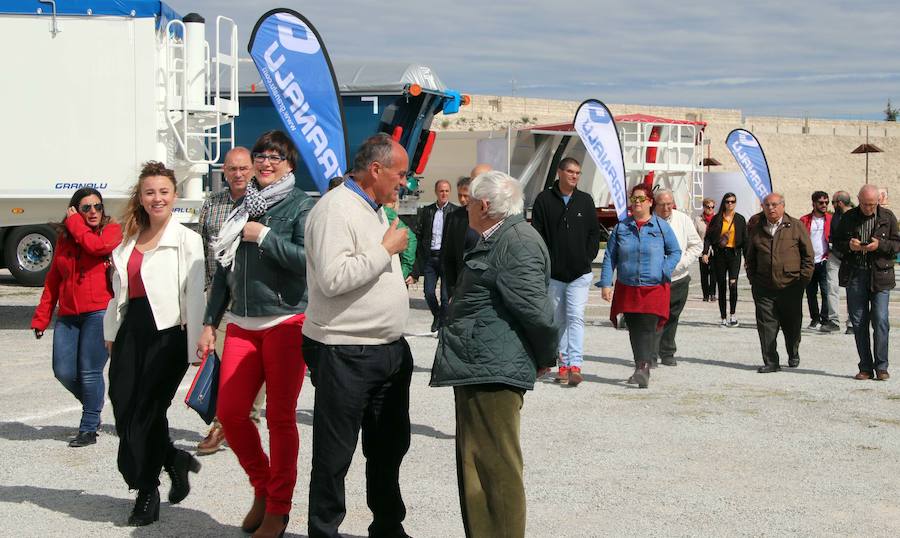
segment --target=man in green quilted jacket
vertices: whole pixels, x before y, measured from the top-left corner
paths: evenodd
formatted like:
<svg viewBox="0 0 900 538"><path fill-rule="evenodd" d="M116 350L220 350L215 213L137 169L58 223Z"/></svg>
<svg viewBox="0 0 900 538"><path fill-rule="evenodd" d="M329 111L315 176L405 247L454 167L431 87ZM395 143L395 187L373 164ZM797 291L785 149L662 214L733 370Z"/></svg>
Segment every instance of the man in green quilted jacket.
<svg viewBox="0 0 900 538"><path fill-rule="evenodd" d="M468 537L495 536L524 537L526 506L523 479L523 460L520 442L520 412L525 391L533 388L535 380L556 364L559 330L554 321L554 309L548 294L550 271L549 253L539 234L524 220L522 189L517 180L499 171L489 171L478 176L471 182L468 209L470 227L482 235L476 246L465 254L463 270L459 277L446 324L441 328L431 379L431 386L453 386L455 395L457 468L460 500L465 531Z"/></svg>

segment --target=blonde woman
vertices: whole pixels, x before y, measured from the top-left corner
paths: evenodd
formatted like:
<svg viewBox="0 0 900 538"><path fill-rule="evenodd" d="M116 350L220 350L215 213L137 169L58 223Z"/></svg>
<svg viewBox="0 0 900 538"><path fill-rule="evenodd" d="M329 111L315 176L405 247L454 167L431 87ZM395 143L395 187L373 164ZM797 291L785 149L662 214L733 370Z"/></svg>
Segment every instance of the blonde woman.
<svg viewBox="0 0 900 538"><path fill-rule="evenodd" d="M128 522L131 526L149 525L159 518L159 474L164 466L171 480L168 500L175 505L189 494L188 471L197 472L201 464L188 453L175 448L169 436L166 412L190 362L196 361L193 348L187 344L197 340L202 324L205 270L203 245L201 236L171 219L176 195L175 173L161 163L151 161L144 165L123 218L124 227L123 242L112 254L115 273L113 280L114 297L109 303L104 320L104 335L110 352L109 391L119 440L118 467L129 488L139 492Z"/></svg>

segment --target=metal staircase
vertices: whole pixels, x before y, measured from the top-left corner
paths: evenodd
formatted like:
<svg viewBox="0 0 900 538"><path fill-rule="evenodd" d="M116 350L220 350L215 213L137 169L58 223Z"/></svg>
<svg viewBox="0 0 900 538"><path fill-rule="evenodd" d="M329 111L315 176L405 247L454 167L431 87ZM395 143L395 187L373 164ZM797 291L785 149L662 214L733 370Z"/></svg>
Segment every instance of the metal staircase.
<svg viewBox="0 0 900 538"><path fill-rule="evenodd" d="M234 118L239 114L238 93L238 40L237 27L232 19L218 15L216 22L215 56L211 58L209 43L203 39L202 46L192 42L193 39L201 40L203 35L188 31L187 25L180 20L171 20L165 28L165 114L167 123L186 161L193 164L213 164L221 159L223 142L229 149L234 147L236 136Z"/></svg>

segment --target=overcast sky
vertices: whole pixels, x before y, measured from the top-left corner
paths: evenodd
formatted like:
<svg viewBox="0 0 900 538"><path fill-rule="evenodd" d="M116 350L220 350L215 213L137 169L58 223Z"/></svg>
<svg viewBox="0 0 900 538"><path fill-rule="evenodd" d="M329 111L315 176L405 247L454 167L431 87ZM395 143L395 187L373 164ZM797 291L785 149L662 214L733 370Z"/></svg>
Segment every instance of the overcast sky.
<svg viewBox="0 0 900 538"><path fill-rule="evenodd" d="M516 95L577 100L591 97L612 103L739 108L746 115L768 115L882 119L887 99L900 106L900 9L896 0L819 0L702 1L640 0L622 1L520 0L513 2L458 0L452 2L335 0L325 1L167 0L182 15L194 10L213 22L217 14L234 18L239 25L242 56L256 20L271 7L287 7L299 11L317 27L333 60L400 60L430 65L447 86L465 93L511 95L514 83Z"/></svg>

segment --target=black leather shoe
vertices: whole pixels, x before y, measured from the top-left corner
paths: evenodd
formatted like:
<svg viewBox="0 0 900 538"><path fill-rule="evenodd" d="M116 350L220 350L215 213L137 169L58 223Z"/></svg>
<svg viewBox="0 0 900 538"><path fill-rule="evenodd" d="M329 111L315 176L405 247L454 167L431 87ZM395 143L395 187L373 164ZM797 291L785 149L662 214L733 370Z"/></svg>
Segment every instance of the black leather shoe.
<svg viewBox="0 0 900 538"><path fill-rule="evenodd" d="M79 431L76 437L71 440L68 444L69 447L77 448L78 447L83 447L91 445L96 444L97 440L97 433L93 432Z"/></svg>
<svg viewBox="0 0 900 538"><path fill-rule="evenodd" d="M677 366L677 362L675 358L673 357L664 357L660 359L661 364L667 366Z"/></svg>
<svg viewBox="0 0 900 538"><path fill-rule="evenodd" d="M170 478L171 486L168 496L170 504L178 504L187 497L190 491L190 485L188 475L189 471L195 473L199 472L201 465L199 461L193 456L184 450L176 450L171 460L165 464L165 468Z"/></svg>
<svg viewBox="0 0 900 538"><path fill-rule="evenodd" d="M799 367L800 361L799 357L794 357L796 358L790 358L788 362L788 367L793 368Z"/></svg>
<svg viewBox="0 0 900 538"><path fill-rule="evenodd" d="M777 372L781 370L781 367L778 365L765 365L757 369L758 373L772 373Z"/></svg>
<svg viewBox="0 0 900 538"><path fill-rule="evenodd" d="M139 491L133 510L128 520L128 526L145 526L151 524L159 519L159 515L160 499L158 489L156 488L150 490L143 490Z"/></svg>
<svg viewBox="0 0 900 538"><path fill-rule="evenodd" d="M431 326L430 330L432 333L437 332L440 326L440 322L439 318L435 317Z"/></svg>

